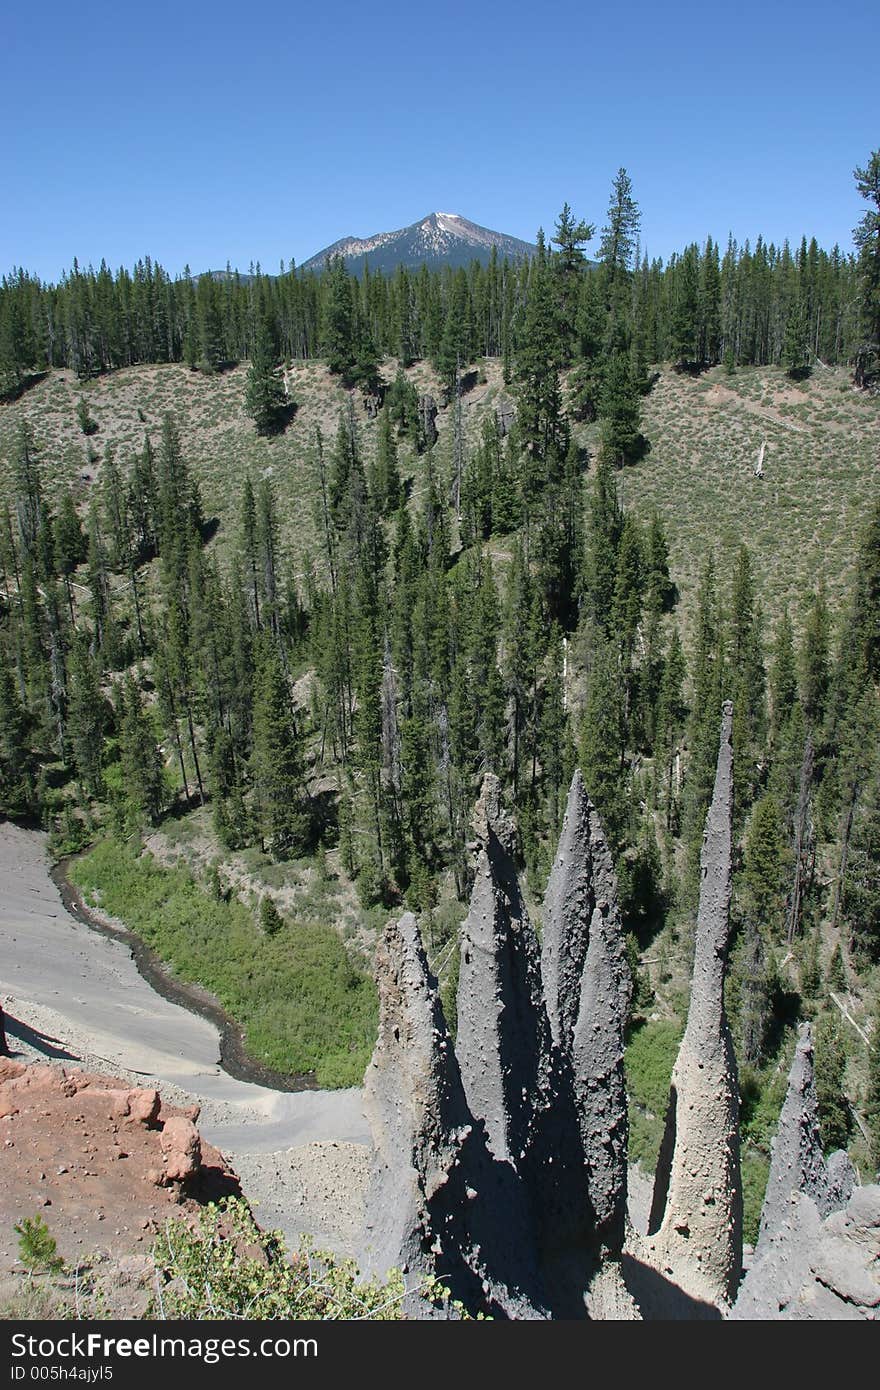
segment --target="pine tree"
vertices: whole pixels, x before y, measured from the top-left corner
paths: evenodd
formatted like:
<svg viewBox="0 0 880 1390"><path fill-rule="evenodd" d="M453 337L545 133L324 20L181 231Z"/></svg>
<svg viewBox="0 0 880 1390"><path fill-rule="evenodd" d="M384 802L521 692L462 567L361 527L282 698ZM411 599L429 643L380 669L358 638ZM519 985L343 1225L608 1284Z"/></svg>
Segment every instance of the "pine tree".
<svg viewBox="0 0 880 1390"><path fill-rule="evenodd" d="M258 325L248 370L245 392L245 410L254 421L257 433L261 435L271 435L279 432L291 407L286 398L284 386L279 376L277 354L267 320L261 318Z"/></svg>
<svg viewBox="0 0 880 1390"><path fill-rule="evenodd" d="M595 229L592 224L576 220L567 201L557 220L552 244L560 248L551 261L553 276L557 289L558 319L562 343L562 361L565 365L572 360L576 335L576 319L580 296L581 283L587 268L586 257L582 248L592 239Z"/></svg>
<svg viewBox="0 0 880 1390"><path fill-rule="evenodd" d="M713 556L710 551L703 573L698 598L697 630L692 669L693 694L688 732L690 754L684 791L683 833L688 847L687 886L694 901L699 881L700 853L706 812L711 798L716 766L724 674L723 638Z"/></svg>
<svg viewBox="0 0 880 1390"><path fill-rule="evenodd" d="M858 269L861 314L860 323L862 340L856 354L856 385L865 386L880 357L880 150L874 150L865 168L856 168L854 175L859 193L872 207L863 215L853 233L853 239L858 251Z"/></svg>
<svg viewBox="0 0 880 1390"><path fill-rule="evenodd" d="M275 647L263 640L258 647L253 716L253 749L251 757L255 818L264 851L268 849L278 859L301 853L308 841L309 819L304 790L300 741L287 683Z"/></svg>
<svg viewBox="0 0 880 1390"><path fill-rule="evenodd" d="M35 770L28 738L29 720L16 691L11 667L4 655L0 655L0 806L7 814L31 810L34 803Z"/></svg>
<svg viewBox="0 0 880 1390"><path fill-rule="evenodd" d="M78 777L86 791L96 798L102 794L103 786L102 763L105 731L108 723L106 705L100 689L100 672L90 653L87 638L79 634L72 644L69 659L67 733Z"/></svg>
<svg viewBox="0 0 880 1390"><path fill-rule="evenodd" d="M754 792L755 772L766 737L766 682L762 643L762 615L755 596L751 557L747 547L740 546L734 572L731 611L730 677L734 707L733 745L734 749L735 795L740 811L744 811Z"/></svg>
<svg viewBox="0 0 880 1390"><path fill-rule="evenodd" d="M820 585L812 599L805 626L800 654L801 699L808 726L815 728L821 727L824 720L830 684L829 649L830 620L825 596L824 585Z"/></svg>
<svg viewBox="0 0 880 1390"><path fill-rule="evenodd" d="M151 717L145 707L140 689L132 674L128 673L124 678L117 698L117 718L123 793L127 822L136 824L144 817L152 824L156 823L163 807L165 794L161 757L157 746Z"/></svg>
<svg viewBox="0 0 880 1390"><path fill-rule="evenodd" d="M606 267L610 278L622 274L631 268L640 226L640 212L632 194L632 183L625 169L620 167L614 180L607 215L608 221L603 230L599 250L599 259Z"/></svg>
<svg viewBox="0 0 880 1390"><path fill-rule="evenodd" d="M527 467L527 475L531 482L524 488L526 504L531 505L534 492L538 492L546 472L554 466L560 467L568 446L568 433L559 384L558 372L560 361L559 319L550 273L546 265L537 260L533 265L529 296L516 362L519 404L517 423L518 438L529 462L546 467Z"/></svg>
<svg viewBox="0 0 880 1390"><path fill-rule="evenodd" d="M641 414L638 390L632 379L629 356L623 352L615 352L606 363L603 383L599 398L599 412L601 423L602 450L615 467L619 468L636 456L641 438L640 430Z"/></svg>
<svg viewBox="0 0 880 1390"><path fill-rule="evenodd" d="M680 777L678 770L680 759L680 746L685 723L686 709L683 698L683 689L686 672L685 660L677 626L672 631L659 690L655 723L654 748L657 769L656 786L663 789L660 803L664 810L667 829L677 833L679 814L678 796Z"/></svg>
<svg viewBox="0 0 880 1390"><path fill-rule="evenodd" d="M55 556L55 569L65 580L71 623L74 624L74 608L71 581L71 576L87 557L87 544L71 491L67 488L62 495L59 511L53 527L53 533Z"/></svg>
<svg viewBox="0 0 880 1390"><path fill-rule="evenodd" d="M808 375L810 367L810 352L808 344L808 326L806 320L805 306L799 294L788 313L782 350L782 363L789 377L797 381Z"/></svg>
<svg viewBox="0 0 880 1390"><path fill-rule="evenodd" d="M391 416L387 406L380 412L374 471L374 480L371 489L377 509L381 515L387 517L396 511L401 502L402 494L397 448L391 428Z"/></svg>
<svg viewBox="0 0 880 1390"><path fill-rule="evenodd" d="M585 570L585 583L588 611L594 622L606 633L610 633L617 568L617 554L623 526L623 514L619 503L613 467L606 455L600 454L588 507L587 530L587 556Z"/></svg>
<svg viewBox="0 0 880 1390"><path fill-rule="evenodd" d="M770 683L771 705L770 733L772 746L777 747L798 701L798 686L797 669L792 628L787 607L785 608L776 635Z"/></svg>
<svg viewBox="0 0 880 1390"><path fill-rule="evenodd" d="M770 938L781 939L784 923L785 892L789 856L784 838L781 809L774 795L767 793L755 803L746 834L741 881L741 891L746 917L764 928Z"/></svg>
<svg viewBox="0 0 880 1390"><path fill-rule="evenodd" d="M585 788L598 809L612 849L618 850L624 838L628 812L624 752L624 698L616 653L610 643L601 643L594 654L581 730L580 761Z"/></svg>
<svg viewBox="0 0 880 1390"><path fill-rule="evenodd" d="M341 256L336 256L330 261L325 273L323 288L323 310L321 330L321 349L327 359L331 373L345 375L350 371L353 364L354 309L351 279Z"/></svg>
<svg viewBox="0 0 880 1390"><path fill-rule="evenodd" d="M843 915L849 929L851 947L859 965L880 961L880 769L874 774L861 798L854 816L843 888Z"/></svg>

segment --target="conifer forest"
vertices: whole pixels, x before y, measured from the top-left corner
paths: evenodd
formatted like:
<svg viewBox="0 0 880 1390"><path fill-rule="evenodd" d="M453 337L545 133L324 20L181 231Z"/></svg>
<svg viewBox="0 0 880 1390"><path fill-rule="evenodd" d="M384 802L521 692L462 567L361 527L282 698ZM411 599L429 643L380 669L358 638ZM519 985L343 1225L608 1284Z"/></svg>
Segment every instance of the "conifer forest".
<svg viewBox="0 0 880 1390"><path fill-rule="evenodd" d="M733 701L735 935L726 997L743 1093L744 1179L756 1212L800 1019L814 1020L817 1088L825 1149L846 1148L868 1182L880 1161L880 983L880 152L855 173L864 208L851 255L816 245L694 241L664 263L642 255L639 202L624 168L589 223L565 203L530 259L382 274L329 259L322 271L169 273L147 257L131 270L74 266L56 285L16 268L0 284L0 814L48 830L56 857L81 853L70 872L188 978L209 986L244 1027L251 1055L276 1071L312 1075L324 1086L358 1085L376 1036L372 958L379 929L405 906L415 912L445 1001L454 999L458 974L456 935L472 885L471 818L485 772L494 773L516 826L516 861L531 910L543 897L575 768L600 814L616 865L634 991L627 1058L633 1156L653 1167L670 1068L686 1015L704 824L713 786L722 704ZM720 528L725 475L700 472L734 446L722 429L671 465L655 425L663 402L668 437L687 440L689 403L708 390L758 423L736 457L748 503L734 541ZM817 391L845 413L829 430L841 482L818 532L820 480L778 505L790 457L762 439L763 419L787 434L793 457L809 447Z"/></svg>

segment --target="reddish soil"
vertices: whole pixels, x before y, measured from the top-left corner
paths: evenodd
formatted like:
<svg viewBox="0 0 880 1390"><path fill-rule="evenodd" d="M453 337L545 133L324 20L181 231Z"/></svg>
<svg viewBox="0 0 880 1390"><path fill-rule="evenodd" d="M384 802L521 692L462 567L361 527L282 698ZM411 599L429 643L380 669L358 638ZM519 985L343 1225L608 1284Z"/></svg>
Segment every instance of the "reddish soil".
<svg viewBox="0 0 880 1390"><path fill-rule="evenodd" d="M200 1205L225 1195L241 1195L237 1178L218 1151L200 1140L194 1125L198 1108L185 1111L165 1105L156 1091L133 1090L129 1083L109 1076L0 1058L0 1283L7 1287L23 1270L15 1224L27 1217L42 1216L70 1270L99 1257L130 1274L145 1273L154 1231L168 1218L197 1211Z"/></svg>

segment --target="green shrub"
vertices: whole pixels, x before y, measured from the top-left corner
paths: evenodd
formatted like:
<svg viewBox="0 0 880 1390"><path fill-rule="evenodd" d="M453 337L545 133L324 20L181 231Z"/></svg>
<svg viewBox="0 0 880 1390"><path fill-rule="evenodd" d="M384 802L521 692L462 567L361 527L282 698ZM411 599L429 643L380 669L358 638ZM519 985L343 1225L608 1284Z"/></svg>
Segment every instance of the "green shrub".
<svg viewBox="0 0 880 1390"><path fill-rule="evenodd" d="M19 1236L19 1257L23 1265L32 1273L41 1272L58 1273L64 1268L64 1261L57 1251L57 1242L50 1232L42 1216L38 1214L32 1218L26 1217L20 1222L15 1224L14 1229Z"/></svg>
<svg viewBox="0 0 880 1390"><path fill-rule="evenodd" d="M226 1199L203 1209L194 1230L184 1218L169 1219L159 1233L152 1249L157 1272L157 1288L147 1316L194 1320L286 1319L349 1319L400 1320L406 1290L402 1275L392 1269L385 1283L374 1278L362 1283L354 1261L340 1261L328 1252L314 1251L306 1239L289 1260L279 1233L259 1230L244 1200Z"/></svg>
<svg viewBox="0 0 880 1390"><path fill-rule="evenodd" d="M770 1168L769 1157L750 1147L743 1151L741 1158L741 1169L743 1196L743 1240L753 1245L757 1242L761 1212Z"/></svg>

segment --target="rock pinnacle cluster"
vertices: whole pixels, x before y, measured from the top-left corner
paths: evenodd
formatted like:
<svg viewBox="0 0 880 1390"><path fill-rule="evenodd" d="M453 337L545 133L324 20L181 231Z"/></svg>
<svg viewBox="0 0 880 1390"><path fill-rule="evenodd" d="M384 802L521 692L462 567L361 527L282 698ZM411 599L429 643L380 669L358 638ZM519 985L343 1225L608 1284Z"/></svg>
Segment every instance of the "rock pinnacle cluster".
<svg viewBox="0 0 880 1390"><path fill-rule="evenodd" d="M615 1318L765 1316L742 1309L767 1307L787 1252L806 1248L801 1205L822 1229L831 1265L840 1260L841 1241L857 1240L860 1260L880 1225L878 1188L852 1189L853 1175L841 1154L825 1163L818 1137L809 1028L801 1033L774 1153L759 1245L749 1276L742 1284L742 1188L739 1163L739 1092L723 993L730 929L733 800L732 705L723 706L716 778L704 835L692 991L687 1025L675 1065L647 1235L636 1234L627 1217L627 1112L623 1060L630 991L612 853L579 772L573 778L544 903L541 945L521 896L513 857L515 837L494 776L486 775L473 818L474 879L469 911L461 929L456 1039L454 1043L413 913L388 926L377 951L380 1033L365 1079L365 1109L375 1140L362 1263L369 1272L404 1271L413 1316L448 1316L449 1304L417 1294L432 1279L469 1313L511 1318ZM860 1317L880 1306L879 1249L859 1285ZM787 1283L812 1288L813 1275L794 1260Z"/></svg>

